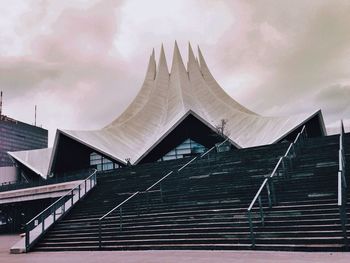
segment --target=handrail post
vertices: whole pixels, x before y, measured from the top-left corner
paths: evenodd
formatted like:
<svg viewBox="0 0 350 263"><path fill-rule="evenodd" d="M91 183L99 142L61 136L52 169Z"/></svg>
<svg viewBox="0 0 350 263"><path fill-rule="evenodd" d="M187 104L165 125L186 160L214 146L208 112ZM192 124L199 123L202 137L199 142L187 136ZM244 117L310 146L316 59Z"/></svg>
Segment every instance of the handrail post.
<svg viewBox="0 0 350 263"><path fill-rule="evenodd" d="M272 196L272 204L275 205L277 204L275 189L274 183L272 177L270 181L270 189Z"/></svg>
<svg viewBox="0 0 350 263"><path fill-rule="evenodd" d="M99 218L99 249L103 248L102 247L102 243L101 238L102 238L101 235L102 235L101 230L101 221Z"/></svg>
<svg viewBox="0 0 350 263"><path fill-rule="evenodd" d="M45 219L42 214L41 218L42 224L42 232L44 232L45 228Z"/></svg>
<svg viewBox="0 0 350 263"><path fill-rule="evenodd" d="M344 142L344 128L342 120L341 119L340 126L339 144L338 159L339 163L338 178L338 203L339 213L341 225L344 241L344 245L346 249L348 249L347 226L347 212L346 208L347 202L347 185L345 175L346 168L345 165Z"/></svg>
<svg viewBox="0 0 350 263"><path fill-rule="evenodd" d="M272 208L271 192L270 189L270 179L268 179L266 186L267 192L268 202L269 208ZM259 197L259 202L261 202L261 194Z"/></svg>
<svg viewBox="0 0 350 263"><path fill-rule="evenodd" d="M150 195L149 191L146 192L147 206L147 211L151 210L150 209L150 196L148 195Z"/></svg>
<svg viewBox="0 0 350 263"><path fill-rule="evenodd" d="M71 207L73 207L74 203L74 190L72 190L71 193Z"/></svg>
<svg viewBox="0 0 350 263"><path fill-rule="evenodd" d="M163 196L162 185L162 181L160 184L160 199L163 204Z"/></svg>
<svg viewBox="0 0 350 263"><path fill-rule="evenodd" d="M285 158L283 155L282 159L281 164L282 162L282 169L283 177L285 177L286 171L285 162Z"/></svg>
<svg viewBox="0 0 350 263"><path fill-rule="evenodd" d="M57 209L55 205L54 207L53 211L54 209L53 214L53 220L55 223L56 219L56 211Z"/></svg>
<svg viewBox="0 0 350 263"><path fill-rule="evenodd" d="M259 195L258 201L259 203L259 207L260 213L261 223L263 227L264 225L264 214L262 204L261 195Z"/></svg>
<svg viewBox="0 0 350 263"><path fill-rule="evenodd" d="M26 252L28 252L29 248L30 238L30 234L29 227L26 223L25 228L25 244Z"/></svg>
<svg viewBox="0 0 350 263"><path fill-rule="evenodd" d="M348 244L347 231L347 218L346 207L342 204L339 208L340 217L342 230L344 240L344 244L346 248L348 248Z"/></svg>
<svg viewBox="0 0 350 263"><path fill-rule="evenodd" d="M250 234L251 244L254 249L255 246L255 238L253 225L252 218L251 210L248 210L248 219L250 231Z"/></svg>
<svg viewBox="0 0 350 263"><path fill-rule="evenodd" d="M123 222L122 219L123 221L122 216L123 218L122 211L122 205L119 210L121 211L119 211L120 213L120 231L122 231L123 225L122 227Z"/></svg>

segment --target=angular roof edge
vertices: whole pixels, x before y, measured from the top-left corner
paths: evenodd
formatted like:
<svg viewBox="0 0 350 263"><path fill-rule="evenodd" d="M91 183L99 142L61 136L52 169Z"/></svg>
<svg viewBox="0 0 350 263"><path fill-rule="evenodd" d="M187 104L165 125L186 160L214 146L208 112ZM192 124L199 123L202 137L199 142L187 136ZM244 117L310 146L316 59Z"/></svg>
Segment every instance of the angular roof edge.
<svg viewBox="0 0 350 263"><path fill-rule="evenodd" d="M184 119L190 115L192 115L205 125L212 130L212 131L217 132L215 128L203 118L198 114L192 110L188 110L182 117L177 120L171 128L167 130L164 134L160 136L158 140L154 142L154 144L135 161L134 164L138 164L143 158L147 156L147 154L151 152L158 144L176 128ZM242 148L239 144L235 142L230 138L229 139L230 143L234 145L234 146L238 148Z"/></svg>
<svg viewBox="0 0 350 263"><path fill-rule="evenodd" d="M126 164L126 161L121 159L106 151L101 149L95 145L88 143L73 135L68 133L68 132L63 130L57 129L53 148L49 163L48 170L49 175L52 171L53 162L55 161L57 149L58 145L59 137L61 134L68 137L69 138L90 148L101 154L106 156L114 160L123 164Z"/></svg>
<svg viewBox="0 0 350 263"><path fill-rule="evenodd" d="M323 117L321 109L319 109L314 112L308 117L304 120L298 124L293 128L291 129L287 132L283 134L271 143L276 143L293 132L294 131L305 124L310 120L316 116L318 115L321 126L322 131L325 136L327 135L326 127L325 126Z"/></svg>
<svg viewBox="0 0 350 263"><path fill-rule="evenodd" d="M8 152L7 152L12 159L20 163L38 175L45 179L47 179L48 171L48 161L52 154L52 148L46 148L42 149L38 149L26 151Z"/></svg>

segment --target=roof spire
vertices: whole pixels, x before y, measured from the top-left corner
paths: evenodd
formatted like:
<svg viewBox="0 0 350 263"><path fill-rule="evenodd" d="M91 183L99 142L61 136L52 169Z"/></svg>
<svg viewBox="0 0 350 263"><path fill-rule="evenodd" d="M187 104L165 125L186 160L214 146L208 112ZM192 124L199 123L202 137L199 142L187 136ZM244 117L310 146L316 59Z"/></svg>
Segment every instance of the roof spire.
<svg viewBox="0 0 350 263"><path fill-rule="evenodd" d="M194 65L196 65L199 69L199 66L197 58L195 58L190 42L188 44L188 59L187 70L189 71L191 66Z"/></svg>
<svg viewBox="0 0 350 263"><path fill-rule="evenodd" d="M169 74L168 68L165 55L164 48L163 44L162 43L161 48L159 60L158 67L158 73L156 74L160 74L164 73Z"/></svg>
<svg viewBox="0 0 350 263"><path fill-rule="evenodd" d="M199 46L197 46L198 52L199 62L201 71L205 68L207 68L207 65L205 61Z"/></svg>
<svg viewBox="0 0 350 263"><path fill-rule="evenodd" d="M155 49L154 48L152 49L151 58L155 59Z"/></svg>
<svg viewBox="0 0 350 263"><path fill-rule="evenodd" d="M180 52L177 43L177 41L175 40L173 56L172 66L171 70L171 74L177 68L186 72L186 71Z"/></svg>
<svg viewBox="0 0 350 263"><path fill-rule="evenodd" d="M156 67L155 56L154 49L153 49L150 57L146 73L146 79L154 79L156 74Z"/></svg>

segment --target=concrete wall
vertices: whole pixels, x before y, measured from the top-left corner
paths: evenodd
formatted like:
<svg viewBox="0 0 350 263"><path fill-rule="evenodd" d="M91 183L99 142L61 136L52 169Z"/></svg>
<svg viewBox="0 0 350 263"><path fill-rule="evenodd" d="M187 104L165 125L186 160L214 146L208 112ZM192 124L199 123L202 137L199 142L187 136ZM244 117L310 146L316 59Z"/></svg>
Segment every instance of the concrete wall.
<svg viewBox="0 0 350 263"><path fill-rule="evenodd" d="M0 186L2 183L13 182L17 180L17 168L15 167L0 167Z"/></svg>
<svg viewBox="0 0 350 263"><path fill-rule="evenodd" d="M72 189L79 184L83 182L82 180L73 181L49 185L40 186L27 188L23 189L13 190L2 192L0 192L0 204L11 203L15 203L19 202L37 200L41 199L54 198L61 197Z"/></svg>

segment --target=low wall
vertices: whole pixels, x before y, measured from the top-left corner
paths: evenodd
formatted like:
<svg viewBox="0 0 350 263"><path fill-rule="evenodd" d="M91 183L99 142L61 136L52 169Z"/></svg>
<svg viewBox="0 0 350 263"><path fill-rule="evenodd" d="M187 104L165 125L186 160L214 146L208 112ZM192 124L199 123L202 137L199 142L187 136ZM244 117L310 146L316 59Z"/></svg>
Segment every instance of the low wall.
<svg viewBox="0 0 350 263"><path fill-rule="evenodd" d="M73 188L77 185L83 181L82 180L74 181L68 182L49 185L34 187L17 190L13 190L0 193L0 204L12 203L35 200L41 199L61 197L62 196Z"/></svg>
<svg viewBox="0 0 350 263"><path fill-rule="evenodd" d="M14 182L17 181L17 168L13 166L14 167L0 167L0 185L4 183L10 182Z"/></svg>

